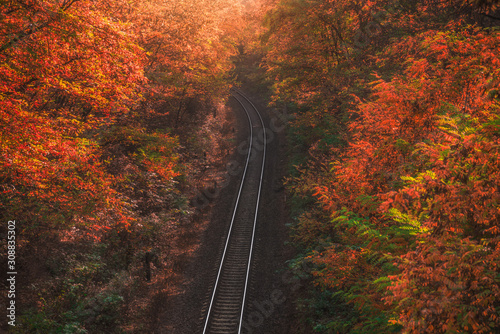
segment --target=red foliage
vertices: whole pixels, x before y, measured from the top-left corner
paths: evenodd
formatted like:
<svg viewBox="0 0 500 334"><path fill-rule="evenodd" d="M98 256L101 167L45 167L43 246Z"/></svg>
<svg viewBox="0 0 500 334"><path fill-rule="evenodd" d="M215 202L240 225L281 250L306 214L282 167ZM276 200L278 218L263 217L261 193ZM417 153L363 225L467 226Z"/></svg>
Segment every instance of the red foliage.
<svg viewBox="0 0 500 334"><path fill-rule="evenodd" d="M130 202L118 189L128 182L121 175L111 175L109 168L110 153L100 145L114 123L138 128L152 115L164 116L173 110L178 110L177 122L193 97L209 101L218 101L228 83L227 73L230 68L229 59L233 49L228 38L224 39L222 28L225 24L219 14L238 7L226 1L205 1L204 6L194 6L193 0L177 4L154 1L128 2L117 0L103 2L66 0L62 1L29 1L6 1L0 5L0 124L0 177L2 181L2 201L7 209L5 215L44 229L66 228L70 226L127 224L134 219ZM135 140L130 150L142 149L147 155L136 161L142 168L168 182L179 175L174 147L179 143L171 135L155 132L152 138L145 138L141 130L129 132L130 137L122 139L122 145ZM144 141L138 141L134 136L141 137Z"/></svg>
<svg viewBox="0 0 500 334"><path fill-rule="evenodd" d="M439 10L450 13L454 11L453 5L466 6L470 4L418 2L398 15L387 14L381 28L409 34L403 38L395 38L377 53L365 55L376 79L369 84L372 94L364 100L355 99L356 107L350 109L349 144L344 150L320 151L313 143L309 148L311 168L300 169L301 175L296 180L296 193L313 195L322 206L321 214L330 220L311 224L310 213L302 215L296 231L303 233L298 238L313 244L314 236L329 237L342 244L311 256L320 269L313 272L317 283L326 288L344 291L349 300L359 303L352 293L363 290L366 303L382 310L389 324L400 324L407 333L440 332L491 332L500 328L498 315L499 280L500 202L500 105L498 92L500 88L500 35L497 31L464 24L467 19L464 15L450 24L439 21ZM278 42L268 57L271 75L277 74L277 93L281 98L292 99L300 105L323 100L304 113L299 113L295 125L298 133L304 137L326 118L325 114L339 111L317 106L327 105L341 96L335 89L349 91L360 68L366 70L367 66L350 63L350 58L327 62L327 52L317 51L335 39L322 35L328 30L318 22L293 26L299 22L312 22L310 16L325 14L330 19L338 16L339 20L330 22L331 27L344 25L343 35L348 46L352 45L355 27L363 28L364 12L349 12L350 5L341 2L313 1L321 6L309 7L307 2L281 1L289 6L281 14L289 20L280 31L292 30ZM296 54L290 52L293 38L305 49ZM295 79L289 64L302 64ZM313 55L309 69L302 58L305 53ZM374 34L367 48L379 42L379 36ZM306 35L305 30L318 32ZM381 6L370 2L366 6ZM331 4L333 12L325 10Z"/></svg>

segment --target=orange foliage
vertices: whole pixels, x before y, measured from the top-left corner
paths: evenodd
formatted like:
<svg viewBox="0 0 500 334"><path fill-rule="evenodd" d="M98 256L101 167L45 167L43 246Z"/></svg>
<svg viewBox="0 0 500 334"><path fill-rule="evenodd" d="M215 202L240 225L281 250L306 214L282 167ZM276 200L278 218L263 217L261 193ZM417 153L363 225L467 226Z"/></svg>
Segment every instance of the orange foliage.
<svg viewBox="0 0 500 334"><path fill-rule="evenodd" d="M500 35L497 30L465 24L470 18L465 15L457 16L458 7L471 4L418 2L386 12L379 27L394 38L383 42L377 32L371 35L364 47L365 55L357 57L355 45L355 32L367 23L364 9L384 7L384 2L364 2L359 11L351 11L358 3L321 1L303 2L288 0L275 10L286 23L269 27L286 35L275 34L270 41L273 48L268 57L269 73L276 81L276 98L289 99L302 107L295 122L295 136L305 136L310 160L307 168L299 168L300 176L295 179L296 193L313 195L322 207L318 215L329 219L311 224L310 211L301 216L295 230L303 235L296 236L313 248L315 238L332 239L341 244L309 256L319 268L313 272L317 284L335 291L343 291L347 299L361 306L355 294L364 291L363 309L373 318L360 318L358 326L385 331L395 330L391 325L400 325L406 333L491 332L500 329L498 314L500 217L500 99ZM345 149L318 149L328 138L323 134L312 138L317 126L338 128L331 116L340 121L341 108L348 109L349 120L344 138L350 142ZM341 26L344 45L326 32ZM439 12L454 13L456 20L444 22ZM354 91L359 97L349 98L350 106L338 100ZM371 82L364 81L359 71L371 70ZM330 24L322 27L324 20L312 20L324 15ZM370 96L359 91L360 87L371 90ZM341 45L347 46L347 54L342 51ZM302 49L294 53L296 43ZM328 47L333 47L333 53L327 53ZM386 327L379 321L386 318Z"/></svg>
<svg viewBox="0 0 500 334"><path fill-rule="evenodd" d="M110 172L111 156L104 144L121 145L131 142L129 154L141 149L143 157L136 161L142 168L168 182L179 174L176 152L177 140L171 134L155 132L149 139L141 128L148 121L158 123L158 114L165 125L165 115L176 111L175 127L195 98L208 104L224 96L229 83L230 57L235 51L230 37L224 30L234 22L223 18L232 12L238 17L239 5L225 0L172 2L150 1L35 1L4 1L0 6L0 131L0 177L2 181L2 203L6 208L5 215L47 230L72 226L97 224L108 226L134 220L130 201L116 189L127 188L124 176ZM132 128L127 137L107 138L115 126ZM168 145L168 149L159 147L160 143Z"/></svg>

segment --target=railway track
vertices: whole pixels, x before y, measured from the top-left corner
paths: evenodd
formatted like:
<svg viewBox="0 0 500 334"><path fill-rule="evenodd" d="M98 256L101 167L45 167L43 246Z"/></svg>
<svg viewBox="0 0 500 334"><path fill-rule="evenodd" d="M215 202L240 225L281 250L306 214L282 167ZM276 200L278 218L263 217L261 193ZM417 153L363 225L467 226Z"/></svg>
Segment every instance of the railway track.
<svg viewBox="0 0 500 334"><path fill-rule="evenodd" d="M248 147L246 151L246 160L230 224L215 281L212 288L211 295L204 319L203 334L239 334L243 332L243 322L248 293L249 280L261 194L266 156L266 131L263 119L255 106L243 93L236 89L231 89L232 96L239 103L246 114L249 122L250 132Z"/></svg>

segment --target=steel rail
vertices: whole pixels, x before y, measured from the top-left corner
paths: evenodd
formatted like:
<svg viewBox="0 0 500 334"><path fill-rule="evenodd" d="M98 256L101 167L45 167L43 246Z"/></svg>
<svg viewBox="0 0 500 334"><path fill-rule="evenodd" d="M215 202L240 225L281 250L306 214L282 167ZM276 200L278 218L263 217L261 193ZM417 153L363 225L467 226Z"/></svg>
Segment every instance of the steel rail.
<svg viewBox="0 0 500 334"><path fill-rule="evenodd" d="M253 128L252 124L251 119L246 109L242 106L248 118L250 129L250 140L249 147L244 170L241 181L236 201L231 220L228 234L223 252L222 258L219 267L218 272L211 299L204 326L203 334L207 333L206 332L209 321L219 281L225 258L226 258L227 250L236 214L244 183L252 150L253 138ZM237 100L240 104L242 103L238 100Z"/></svg>
<svg viewBox="0 0 500 334"><path fill-rule="evenodd" d="M252 235L251 247L248 261L246 279L241 311L239 324L238 333L239 334L241 333L242 323L246 301L247 288L248 284L249 275L254 243L255 231L256 226L261 194L263 179L265 163L266 159L266 149L267 143L266 130L264 122L258 110L254 104L240 91L236 90L238 94L247 100L256 112L261 122L263 131L263 158L262 162L258 193L257 197L257 201L255 211L253 228Z"/></svg>
<svg viewBox="0 0 500 334"><path fill-rule="evenodd" d="M231 96L240 104L247 116L250 128L250 141L245 166L231 220L228 233L218 271L206 317L202 334L206 334L211 319L217 292L219 289L219 284L221 279L221 275L228 256L228 248L233 230L236 215L246 177L254 142L253 125L248 109L244 105L242 101L234 94ZM252 234L250 240L250 249L248 253L244 287L242 292L243 296L240 304L241 309L238 322L238 334L240 334L242 329L243 319L246 301L249 278L254 245L258 213L262 189L264 170L266 158L266 148L267 142L265 126L261 115L253 103L240 91L236 89L232 89L239 95L245 99L250 104L257 114L262 125L263 133L263 148L262 163L260 171L260 177L252 229Z"/></svg>

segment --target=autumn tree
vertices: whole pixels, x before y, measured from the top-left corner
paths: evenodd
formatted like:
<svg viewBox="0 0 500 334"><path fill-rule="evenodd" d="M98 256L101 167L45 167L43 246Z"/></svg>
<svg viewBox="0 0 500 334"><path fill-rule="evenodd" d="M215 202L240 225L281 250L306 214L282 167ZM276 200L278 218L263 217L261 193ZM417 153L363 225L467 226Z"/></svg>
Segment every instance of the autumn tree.
<svg viewBox="0 0 500 334"><path fill-rule="evenodd" d="M298 106L291 139L306 148L305 157L291 181L297 202L303 203L294 226L295 240L308 255L299 260L317 265L311 272L323 298L311 301L310 308L327 300L330 311L317 320L315 329L326 332L375 332L435 333L466 332L484 333L497 331L500 325L497 304L499 290L498 269L498 151L498 44L500 40L495 24L496 3L404 1L396 3L383 2L281 1L269 15L267 64L270 76L275 80L276 100L287 99ZM342 27L340 34L327 34L333 27Z"/></svg>
<svg viewBox="0 0 500 334"><path fill-rule="evenodd" d="M96 5L90 2L33 2L7 2L2 4L1 41L1 76L2 154L3 202L6 208L4 214L49 229L56 228L63 222L78 220L81 215L108 209L113 201L120 207L112 189L113 178L106 175L100 164L97 142L83 134L94 128L112 122L117 116L127 112L139 96L137 87L145 80L141 71L142 61L138 45L133 42L132 38L121 31L121 24L106 19Z"/></svg>
<svg viewBox="0 0 500 334"><path fill-rule="evenodd" d="M119 293L99 294L116 274L131 269L132 261L155 242L152 228L158 228L160 215L164 222L189 213L186 184L179 185L178 179L182 179L188 154L181 156L180 150L187 146L177 134L191 132L225 97L232 79L230 57L236 52L232 32L239 17L239 3L197 0L173 1L16 0L0 2L0 168L2 217L4 221L16 219L23 243L19 250L21 255L43 249L44 242L51 240L52 252L41 264L45 269L50 261L60 261L60 267L51 270L52 278L45 282L33 282L33 287L44 286L36 300L26 300L24 294L20 301L35 307L35 313L19 316L26 332L37 328L49 332L83 329L91 330L116 328L123 299ZM115 311L106 324L88 320L86 307L97 300L100 306ZM70 251L62 241L73 245Z"/></svg>

